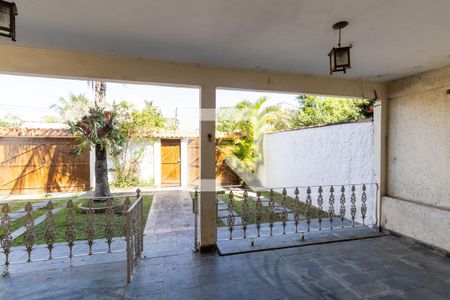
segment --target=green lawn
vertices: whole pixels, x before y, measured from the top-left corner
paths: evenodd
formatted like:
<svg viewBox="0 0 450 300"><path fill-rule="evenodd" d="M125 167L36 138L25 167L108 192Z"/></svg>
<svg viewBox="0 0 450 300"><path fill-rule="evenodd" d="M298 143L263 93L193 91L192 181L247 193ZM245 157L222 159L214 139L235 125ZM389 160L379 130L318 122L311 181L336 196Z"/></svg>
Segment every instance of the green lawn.
<svg viewBox="0 0 450 300"><path fill-rule="evenodd" d="M256 224L256 202L250 199L247 200L249 208L248 224ZM243 197L235 195L234 198L234 210L239 216L243 216ZM306 220L306 205L303 199L301 199L299 213L300 213L299 220ZM262 206L262 210L261 223L269 223L269 211L268 207ZM286 202L286 207L294 211L295 207L295 199L291 197L287 197ZM283 198L282 194L274 192L274 202L281 206ZM219 194L218 198L228 204L229 202L229 191L227 191L226 194ZM311 218L318 218L318 209L312 205L311 210ZM228 226L221 219L217 218L217 226L219 227ZM274 222L278 222L282 221L281 214L275 214ZM263 192L261 196L269 200L269 192ZM322 216L324 218L328 218L328 213L323 211ZM191 197L194 198L194 193L191 191Z"/></svg>
<svg viewBox="0 0 450 300"><path fill-rule="evenodd" d="M249 208L248 224L256 224L256 202L249 198L247 201ZM234 198L234 210L239 216L243 216L243 197L235 195ZM299 220L306 220L306 204L303 199L300 199L299 206L300 206L299 211ZM269 211L268 207L262 206L261 223L269 223ZM296 206L296 201L294 198L287 196L285 204L287 208L291 209L293 213ZM274 192L273 198L275 203L282 207L283 195L280 193ZM229 203L229 190L224 194L219 194L218 198L227 204ZM318 218L318 208L313 206L311 208L311 219ZM217 218L217 226L220 227L227 226L226 222L223 222L221 219ZM274 222L282 222L281 214L277 213L275 215ZM262 198L270 199L269 192L262 192ZM328 212L324 211L322 213L322 218L324 219L329 217ZM191 197L194 198L194 193L191 191ZM293 217L288 220L293 222ZM324 199L324 203L326 203L327 199ZM337 210L335 213L336 214L340 213Z"/></svg>
<svg viewBox="0 0 450 300"><path fill-rule="evenodd" d="M24 217L20 217L22 218L17 219L12 222L11 231L11 233L24 226ZM24 208L27 202L10 202L12 203L8 203L12 212L16 211L20 209ZM32 212L34 219L35 219L47 213L47 211L46 207L42 207ZM62 206L67 202L65 201L57 201L53 202L55 208ZM4 232L2 228L0 228L0 238L4 233ZM39 202L41 201L34 200L29 202L33 203Z"/></svg>
<svg viewBox="0 0 450 300"><path fill-rule="evenodd" d="M286 207L292 209L290 210L294 210L296 201L295 198L294 198L287 196L286 201ZM305 217L302 218L306 220L306 206L305 199L300 199L300 214ZM278 203L281 207L282 203L283 195L280 193L274 192L274 202ZM318 217L318 210L316 207L312 206L311 214L311 218L313 219ZM267 192L263 192L262 195L264 198L269 199L271 193ZM329 215L328 214L327 212L323 212L322 217L325 218ZM328 200L324 199L324 204L326 200L327 201Z"/></svg>
<svg viewBox="0 0 450 300"><path fill-rule="evenodd" d="M76 236L76 240L85 240L85 231L86 214L80 212L77 207L80 202L86 203L86 199L79 199L74 202L74 209ZM65 234L66 226L65 221L67 213L67 209L65 208L55 214L54 218L55 222L55 232L56 238L55 242L65 242ZM95 233L95 238L98 239L105 238L105 214L96 214L94 224L96 232ZM123 236L123 226L125 218L122 214L115 214L113 218L114 237ZM45 221L33 228L36 236L36 244L45 244L44 231L45 233ZM145 224L151 205L153 199L153 195L149 195L143 197L144 205L144 215L142 219L143 223ZM33 212L33 216L36 218L47 213L47 209L43 208ZM13 222L13 231L23 226L23 218L20 219ZM23 245L23 237L18 237L13 241L13 246L18 246ZM66 205L66 201L59 201L54 203L55 207ZM132 203L135 201L135 197L131 197Z"/></svg>
<svg viewBox="0 0 450 300"><path fill-rule="evenodd" d="M249 205L249 211L248 224L256 224L256 202L249 198L247 201ZM243 197L234 195L234 210L239 216L243 216ZM299 201L300 206L299 213L300 213L299 220L306 220L306 206L305 202ZM269 223L269 211L268 207L262 206L262 216L261 223ZM296 200L291 197L287 197L286 202L286 207L290 209L294 212ZM274 202L281 206L283 198L282 194L274 192ZM218 196L221 200L228 204L229 202L229 192L227 191L226 193ZM311 218L318 218L318 209L312 205L311 210ZM281 214L277 213L273 221L278 222L282 221ZM269 192L263 192L261 196L269 200ZM223 220L217 219L217 226L227 226L221 221ZM328 213L323 211L322 217L324 218L328 217Z"/></svg>

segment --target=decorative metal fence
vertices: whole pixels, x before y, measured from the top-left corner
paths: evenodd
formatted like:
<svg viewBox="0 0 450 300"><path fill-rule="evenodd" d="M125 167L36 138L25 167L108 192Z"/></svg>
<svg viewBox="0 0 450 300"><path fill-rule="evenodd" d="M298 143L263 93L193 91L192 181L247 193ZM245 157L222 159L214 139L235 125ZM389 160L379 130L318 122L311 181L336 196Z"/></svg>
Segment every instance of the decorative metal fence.
<svg viewBox="0 0 450 300"><path fill-rule="evenodd" d="M143 240L144 225L142 221L144 212L143 202L143 198L138 190L137 196L137 200L126 212L126 239L127 261L127 282L130 283L135 270L137 266L140 261L144 247Z"/></svg>
<svg viewBox="0 0 450 300"><path fill-rule="evenodd" d="M194 220L194 237L193 252L197 252L199 251L198 234L198 205L199 207L198 200L198 192L197 188L194 192L194 196L192 197Z"/></svg>
<svg viewBox="0 0 450 300"><path fill-rule="evenodd" d="M293 234L302 234L306 232L372 226L377 223L377 212L378 184L357 184L333 186L334 185L293 187L252 190L235 188L229 188L225 197L217 197L217 214L219 231L218 236L219 240L245 239L266 236ZM227 236L223 233L226 228Z"/></svg>
<svg viewBox="0 0 450 300"><path fill-rule="evenodd" d="M133 204L129 196L88 198L85 213L84 224L77 223L73 199L53 200L48 201L45 207L46 212L37 218L32 202L27 202L24 208L23 227L17 231L24 231L15 238L13 228L14 223L11 217L11 208L7 202L2 204L0 228L0 244L4 257L4 274L9 274L9 266L13 264L69 258L71 266L73 257L88 256L102 254L127 252L127 283L131 281L132 275L141 257L143 249L143 198L138 188L135 202ZM58 243L58 247L62 245L67 248L64 255L54 255L57 237L57 226L56 222L57 212L65 208L65 215L63 225L59 224L59 230L64 230L64 244ZM124 215L121 232L127 242L121 244L126 247L116 247L119 249L112 249L113 239L116 234L115 228L113 223L115 214L120 214ZM22 239L24 250L27 254L25 260L11 261L10 257L13 251L22 251L21 247L13 247L14 239ZM103 210L104 219L100 222L96 222L96 212L98 208L94 207L94 200L105 200L106 204ZM45 245L37 244L36 225L38 219L45 227L40 233L45 241ZM38 246L45 246L48 252L48 257L33 259L33 253L38 250ZM83 252L75 254L73 250L76 245L82 243L88 245L87 249ZM107 244L107 249L102 251L94 251L94 245L101 242ZM125 198L121 207L112 203L117 198ZM96 239L96 233L102 231L104 238L100 240ZM77 236L82 231L86 240L77 240ZM67 201L61 206L60 201ZM58 204L59 210L54 208Z"/></svg>

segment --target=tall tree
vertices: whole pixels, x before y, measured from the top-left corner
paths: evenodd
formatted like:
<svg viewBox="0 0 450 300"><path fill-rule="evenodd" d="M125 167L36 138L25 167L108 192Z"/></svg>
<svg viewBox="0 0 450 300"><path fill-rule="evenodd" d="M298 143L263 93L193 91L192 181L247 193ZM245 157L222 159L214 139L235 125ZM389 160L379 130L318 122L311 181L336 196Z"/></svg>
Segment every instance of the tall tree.
<svg viewBox="0 0 450 300"><path fill-rule="evenodd" d="M131 141L138 142L142 140L150 141L152 134L166 127L166 120L160 112L159 108L155 107L151 101L145 101L145 105L142 110L138 110L131 104L126 101L121 101L118 105L122 133L127 137L126 141L120 151L111 156L114 167L115 175L113 185L119 187L136 187L139 183L139 166L144 154L144 147L135 142L131 148Z"/></svg>
<svg viewBox="0 0 450 300"><path fill-rule="evenodd" d="M60 98L59 103L54 106L66 120L67 125L69 126L68 131L76 135L79 141L79 146L75 149L75 153L79 155L84 151L91 148L95 149L95 179L96 183L95 192L95 197L105 197L110 195L110 191L108 179L107 153L115 154L120 151L126 141L126 136L121 128L118 115L118 107L115 105L108 109L105 102L106 84L102 82L94 82L95 97L93 103L81 95L77 96L72 95L69 99Z"/></svg>
<svg viewBox="0 0 450 300"><path fill-rule="evenodd" d="M7 114L1 119L0 120L0 127L19 127L25 122L20 117L16 115Z"/></svg>
<svg viewBox="0 0 450 300"><path fill-rule="evenodd" d="M271 106L265 105L267 101L267 97L262 97L254 102L246 100L239 102L233 107L221 108L219 110L217 130L224 132L236 132L240 133L240 138L235 140L233 147L228 147L223 150L229 154L232 154L239 158L250 170L255 171L256 162L260 159L261 153L259 150L259 143L263 133L274 130L276 130L276 124L278 124L281 111L278 106Z"/></svg>
<svg viewBox="0 0 450 300"><path fill-rule="evenodd" d="M373 105L374 100L340 98L311 96L307 95L302 95L297 98L299 108L292 118L292 128L300 128L319 125L333 124L357 120L365 118L370 116L369 108Z"/></svg>

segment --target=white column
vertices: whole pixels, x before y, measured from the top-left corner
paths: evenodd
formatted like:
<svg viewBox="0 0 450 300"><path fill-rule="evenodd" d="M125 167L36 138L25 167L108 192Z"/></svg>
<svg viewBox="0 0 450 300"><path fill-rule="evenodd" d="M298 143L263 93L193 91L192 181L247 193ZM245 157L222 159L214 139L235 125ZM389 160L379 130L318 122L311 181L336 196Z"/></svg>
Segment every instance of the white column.
<svg viewBox="0 0 450 300"><path fill-rule="evenodd" d="M188 139L181 139L180 143L181 159L181 187L183 188L187 188L188 184Z"/></svg>
<svg viewBox="0 0 450 300"><path fill-rule="evenodd" d="M200 245L200 251L203 252L214 250L216 247L217 234L216 217L216 196L215 167L216 163L215 158L215 124L216 88L213 86L201 86L200 113L200 188L199 211Z"/></svg>
<svg viewBox="0 0 450 300"><path fill-rule="evenodd" d="M154 144L154 171L155 187L159 188L160 186L161 188L161 140L158 139Z"/></svg>
<svg viewBox="0 0 450 300"><path fill-rule="evenodd" d="M380 101L377 101L374 106L374 162L375 180L379 188L376 201L377 221L377 226L380 227L382 222L382 204L381 206L382 197L387 195L387 144L388 114L388 99L385 98Z"/></svg>

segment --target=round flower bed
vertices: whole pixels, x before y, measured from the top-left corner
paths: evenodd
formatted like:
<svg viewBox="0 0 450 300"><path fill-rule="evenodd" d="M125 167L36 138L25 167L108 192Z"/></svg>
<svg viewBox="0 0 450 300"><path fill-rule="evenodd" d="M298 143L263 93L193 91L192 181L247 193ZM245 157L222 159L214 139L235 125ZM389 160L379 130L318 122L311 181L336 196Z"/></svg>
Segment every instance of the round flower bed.
<svg viewBox="0 0 450 300"><path fill-rule="evenodd" d="M96 214L99 213L104 213L108 207L107 202L108 201L93 201L94 205L93 205L92 209ZM112 198L112 208L115 214L116 213L122 213L124 198L118 199L120 198ZM80 212L81 213L85 213L90 210L88 203L89 200L83 200L77 206Z"/></svg>

